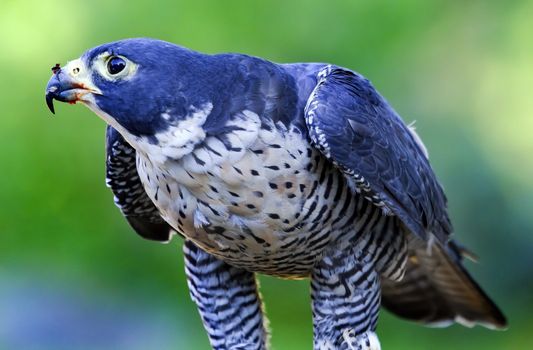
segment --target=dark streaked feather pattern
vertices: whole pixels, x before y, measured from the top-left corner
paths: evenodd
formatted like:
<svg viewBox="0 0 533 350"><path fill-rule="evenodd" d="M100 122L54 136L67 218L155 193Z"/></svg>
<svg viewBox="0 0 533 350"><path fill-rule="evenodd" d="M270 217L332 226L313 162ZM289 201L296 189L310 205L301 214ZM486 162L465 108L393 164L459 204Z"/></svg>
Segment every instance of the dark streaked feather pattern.
<svg viewBox="0 0 533 350"><path fill-rule="evenodd" d="M369 199L391 211L401 219L407 227L423 239L428 239L430 233L436 236L441 242L445 242L452 229L446 210L446 199L441 187L438 183L427 159L406 125L366 79L355 73L344 69L328 66L319 73L320 80L308 101L306 109L306 117L311 138L316 146L342 170L350 177L354 178L356 185Z"/></svg>
<svg viewBox="0 0 533 350"><path fill-rule="evenodd" d="M348 70L327 66L318 73L319 81L308 101L305 112L311 138L316 147L348 176L353 179L356 189L375 204L396 215L417 238L410 236L410 256L408 260L404 279L399 283L383 277L383 304L391 311L403 317L431 324L449 324L454 321L467 325L481 324L491 328L503 328L506 324L503 314L470 276L461 263L461 250L455 242L448 239L453 230L447 214L446 198L430 166L425 149L421 142L365 78ZM422 245L420 238L428 243Z"/></svg>
<svg viewBox="0 0 533 350"><path fill-rule="evenodd" d="M168 241L171 235L172 229L161 217L159 212L153 203L148 197L139 178L136 167L136 152L124 139L117 131L108 125L106 135L106 181L107 185L113 192L115 199L115 203L121 211L131 226L138 234L144 238L157 241Z"/></svg>

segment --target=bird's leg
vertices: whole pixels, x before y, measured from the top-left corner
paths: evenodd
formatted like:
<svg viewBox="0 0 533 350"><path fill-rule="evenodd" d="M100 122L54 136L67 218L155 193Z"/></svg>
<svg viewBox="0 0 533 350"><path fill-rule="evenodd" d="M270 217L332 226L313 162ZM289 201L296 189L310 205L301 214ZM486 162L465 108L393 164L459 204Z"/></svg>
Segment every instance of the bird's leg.
<svg viewBox="0 0 533 350"><path fill-rule="evenodd" d="M328 249L313 270L311 284L314 333L314 350L336 349L353 350L380 350L380 345L375 332L380 304L380 281L371 258L363 254L357 246L336 246L331 249Z"/></svg>
<svg viewBox="0 0 533 350"><path fill-rule="evenodd" d="M184 244L185 267L191 297L197 306L205 328L208 334L212 348L218 350L263 350L268 348L268 335L263 314L261 301L254 274L245 270L233 267L205 252L196 246L193 242L186 240Z"/></svg>

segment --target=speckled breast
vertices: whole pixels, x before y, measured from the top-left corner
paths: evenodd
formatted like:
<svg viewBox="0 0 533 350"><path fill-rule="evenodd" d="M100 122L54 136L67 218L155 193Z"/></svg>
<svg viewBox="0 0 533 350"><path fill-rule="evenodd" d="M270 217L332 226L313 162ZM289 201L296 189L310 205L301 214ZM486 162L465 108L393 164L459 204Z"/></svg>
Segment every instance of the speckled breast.
<svg viewBox="0 0 533 350"><path fill-rule="evenodd" d="M297 128L287 128L282 125L262 125L250 115L243 115L241 120L234 120L240 127L222 137L207 137L202 145L189 154L179 159L169 159L163 164L158 164L148 155L140 153L137 166L141 179L147 192L168 222L178 231L195 242L203 249L233 265L253 271L288 277L305 277L325 247L332 241L352 232L354 220L358 212L358 202L348 187L345 178L317 151L309 144L307 138Z"/></svg>

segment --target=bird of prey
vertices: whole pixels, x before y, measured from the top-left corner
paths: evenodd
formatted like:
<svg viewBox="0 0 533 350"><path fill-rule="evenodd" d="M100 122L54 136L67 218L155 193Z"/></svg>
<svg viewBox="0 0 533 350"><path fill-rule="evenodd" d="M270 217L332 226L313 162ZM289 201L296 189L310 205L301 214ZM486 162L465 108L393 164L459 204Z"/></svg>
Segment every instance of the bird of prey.
<svg viewBox="0 0 533 350"><path fill-rule="evenodd" d="M115 202L135 231L145 238L167 242L175 232L183 237L187 284L214 349L268 349L268 333L255 277L256 272L290 279L309 278L311 283L314 349L381 349L375 333L380 305L403 318L430 325L446 325L456 322L468 326L477 324L498 329L506 327L505 317L467 272L461 260L470 253L450 237L453 230L447 211L446 197L430 165L427 151L413 127L408 127L365 77L350 70L330 64L308 63L278 64L244 54L203 54L164 41L142 38L113 42L91 49L63 67L56 65L46 88L46 102L53 113L53 100L84 104L107 123L107 184L114 193Z"/></svg>

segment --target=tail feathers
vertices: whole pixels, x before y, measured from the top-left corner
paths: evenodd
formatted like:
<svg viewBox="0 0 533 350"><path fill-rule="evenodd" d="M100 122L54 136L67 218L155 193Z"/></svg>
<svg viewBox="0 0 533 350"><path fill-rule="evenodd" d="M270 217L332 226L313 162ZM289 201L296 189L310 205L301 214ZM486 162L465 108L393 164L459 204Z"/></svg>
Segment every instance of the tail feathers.
<svg viewBox="0 0 533 350"><path fill-rule="evenodd" d="M471 327L477 324L493 329L504 329L507 324L505 317L502 313L469 274L461 263L462 249L452 241L446 248L439 243L435 243L430 250L423 248L414 249L410 251L404 278L399 282L388 280L382 280L382 304L391 312L401 317L423 323L430 326L447 326L455 322Z"/></svg>

